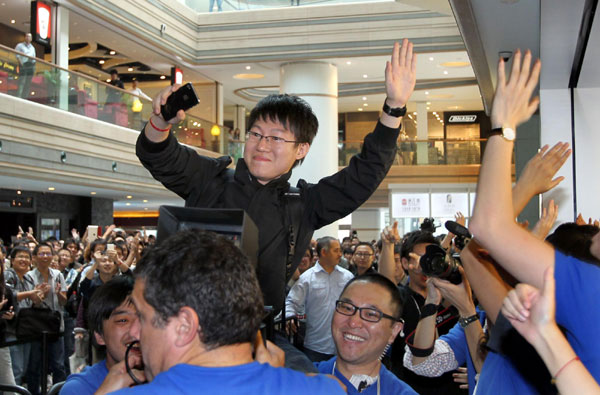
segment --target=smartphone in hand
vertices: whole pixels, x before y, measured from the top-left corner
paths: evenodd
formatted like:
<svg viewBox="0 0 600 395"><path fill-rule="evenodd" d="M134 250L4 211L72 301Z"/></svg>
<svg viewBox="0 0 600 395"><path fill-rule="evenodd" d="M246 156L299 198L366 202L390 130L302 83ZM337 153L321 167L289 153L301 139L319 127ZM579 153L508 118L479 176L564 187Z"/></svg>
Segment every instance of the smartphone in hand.
<svg viewBox="0 0 600 395"><path fill-rule="evenodd" d="M177 116L177 111L182 110L186 111L199 103L199 100L191 83L187 83L171 94L167 99L166 103L161 106L161 113L164 120L168 121Z"/></svg>

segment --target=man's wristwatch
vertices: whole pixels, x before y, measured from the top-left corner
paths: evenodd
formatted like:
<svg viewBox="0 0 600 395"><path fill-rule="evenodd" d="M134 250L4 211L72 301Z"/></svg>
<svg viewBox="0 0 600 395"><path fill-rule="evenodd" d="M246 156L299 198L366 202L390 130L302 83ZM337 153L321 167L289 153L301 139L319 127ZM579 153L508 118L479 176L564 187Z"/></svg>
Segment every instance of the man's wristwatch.
<svg viewBox="0 0 600 395"><path fill-rule="evenodd" d="M393 117L397 117L398 118L403 116L407 113L406 105L400 108L401 107L391 108L384 100L383 111L383 112Z"/></svg>
<svg viewBox="0 0 600 395"><path fill-rule="evenodd" d="M492 129L490 133L490 137L494 135L498 135L502 136L505 140L510 141L514 141L516 137L516 133L515 130L509 127L502 127L500 128L496 128Z"/></svg>
<svg viewBox="0 0 600 395"><path fill-rule="evenodd" d="M458 321L460 325L463 329L465 328L472 323L478 320L479 318L477 314L474 314L474 315L467 317L460 317Z"/></svg>

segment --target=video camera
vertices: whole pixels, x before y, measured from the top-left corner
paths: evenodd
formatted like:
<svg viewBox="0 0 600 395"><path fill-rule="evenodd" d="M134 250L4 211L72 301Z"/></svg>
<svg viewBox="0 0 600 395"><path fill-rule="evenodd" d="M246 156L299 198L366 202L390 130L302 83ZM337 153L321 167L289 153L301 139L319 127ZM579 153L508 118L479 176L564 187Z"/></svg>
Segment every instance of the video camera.
<svg viewBox="0 0 600 395"><path fill-rule="evenodd" d="M472 238L472 236L467 228L454 221L446 221L445 226L447 230L455 235L454 241L457 248L461 250L465 247Z"/></svg>
<svg viewBox="0 0 600 395"><path fill-rule="evenodd" d="M458 260L448 255L444 249L437 245L431 244L426 247L426 252L420 259L420 264L423 274L429 276L447 280L454 284L459 284L462 282L462 278L458 268L460 264Z"/></svg>
<svg viewBox="0 0 600 395"><path fill-rule="evenodd" d="M434 223L434 218L425 218L421 224L420 225L420 230L425 231L432 233L435 233L437 227Z"/></svg>

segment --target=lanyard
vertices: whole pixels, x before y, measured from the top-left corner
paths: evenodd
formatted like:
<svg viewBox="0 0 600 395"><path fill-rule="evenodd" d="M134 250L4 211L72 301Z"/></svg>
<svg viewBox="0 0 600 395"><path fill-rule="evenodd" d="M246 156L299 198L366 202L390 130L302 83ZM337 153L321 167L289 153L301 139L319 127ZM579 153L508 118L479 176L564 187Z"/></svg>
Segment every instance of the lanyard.
<svg viewBox="0 0 600 395"><path fill-rule="evenodd" d="M378 377L377 382L377 395L380 395L380 377ZM335 376L335 370L337 361L334 361L334 362L331 374Z"/></svg>

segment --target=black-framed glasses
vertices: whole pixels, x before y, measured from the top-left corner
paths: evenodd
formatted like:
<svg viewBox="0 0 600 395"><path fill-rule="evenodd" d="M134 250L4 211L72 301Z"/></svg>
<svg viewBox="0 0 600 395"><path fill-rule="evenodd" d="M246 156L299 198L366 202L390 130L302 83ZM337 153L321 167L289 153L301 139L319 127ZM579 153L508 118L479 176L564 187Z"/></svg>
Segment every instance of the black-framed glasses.
<svg viewBox="0 0 600 395"><path fill-rule="evenodd" d="M377 309L369 307L358 307L347 301L337 300L335 308L338 313L348 316L353 316L358 310L360 318L365 321L374 323L379 322L382 318L386 318L396 322L403 322L403 320L394 317L386 314Z"/></svg>
<svg viewBox="0 0 600 395"><path fill-rule="evenodd" d="M285 143L298 143L294 140L287 140L280 137L274 136L266 136L256 132L248 131L246 134L246 140L255 143L259 143L263 138L268 144L273 143L276 145L281 145Z"/></svg>

